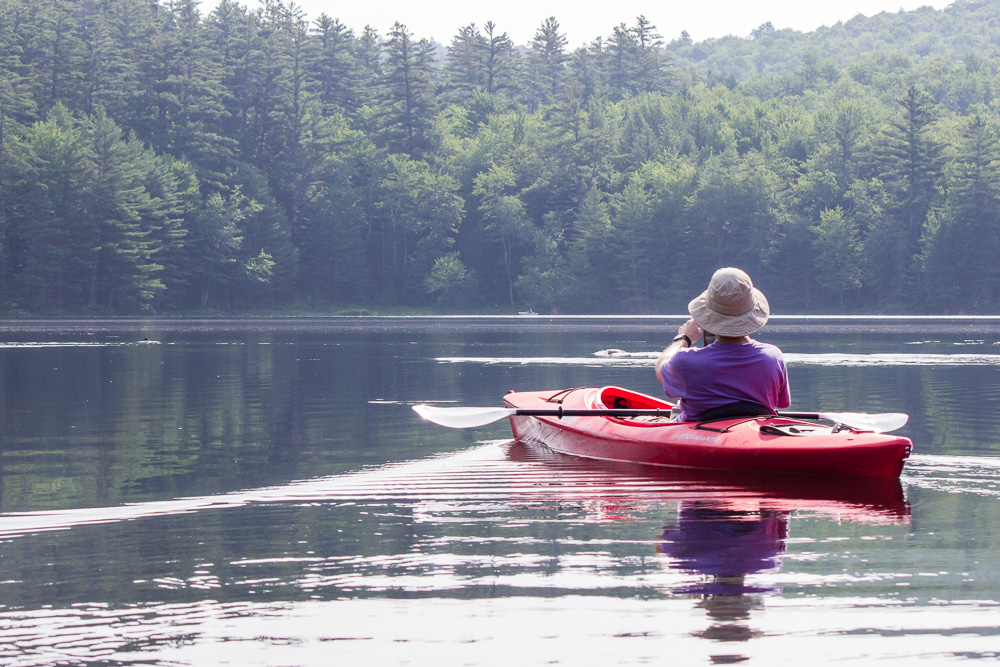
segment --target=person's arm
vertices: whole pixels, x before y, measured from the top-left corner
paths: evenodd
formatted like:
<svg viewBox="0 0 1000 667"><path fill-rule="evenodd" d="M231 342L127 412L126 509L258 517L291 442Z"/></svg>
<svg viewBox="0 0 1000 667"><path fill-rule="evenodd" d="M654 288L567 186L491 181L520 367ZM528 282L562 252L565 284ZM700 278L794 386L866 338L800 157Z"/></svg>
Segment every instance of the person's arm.
<svg viewBox="0 0 1000 667"><path fill-rule="evenodd" d="M691 318L678 328L677 336L663 351L657 360L655 366L655 373L658 381L663 382L661 372L661 367L666 363L680 350L691 346L702 336L702 328L692 319Z"/></svg>
<svg viewBox="0 0 1000 667"><path fill-rule="evenodd" d="M787 370L783 357L780 362L780 382L777 406L779 408L787 408L791 406L790 391L790 387L788 379Z"/></svg>

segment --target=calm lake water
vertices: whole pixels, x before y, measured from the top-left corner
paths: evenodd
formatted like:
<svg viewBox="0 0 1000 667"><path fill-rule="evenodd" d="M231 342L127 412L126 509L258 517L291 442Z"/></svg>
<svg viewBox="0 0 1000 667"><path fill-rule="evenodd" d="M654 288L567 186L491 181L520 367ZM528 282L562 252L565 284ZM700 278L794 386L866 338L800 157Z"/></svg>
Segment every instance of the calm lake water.
<svg viewBox="0 0 1000 667"><path fill-rule="evenodd" d="M795 410L907 412L915 451L899 482L673 471L579 460L513 442L505 423L459 432L419 421L411 404L497 405L506 391L614 384L658 395L650 364L683 318L511 318L0 321L0 665L442 665L721 664L880 663L933 664L1000 658L1000 430L993 428L1000 405L1000 319L877 319L775 318L758 337L786 350Z"/></svg>

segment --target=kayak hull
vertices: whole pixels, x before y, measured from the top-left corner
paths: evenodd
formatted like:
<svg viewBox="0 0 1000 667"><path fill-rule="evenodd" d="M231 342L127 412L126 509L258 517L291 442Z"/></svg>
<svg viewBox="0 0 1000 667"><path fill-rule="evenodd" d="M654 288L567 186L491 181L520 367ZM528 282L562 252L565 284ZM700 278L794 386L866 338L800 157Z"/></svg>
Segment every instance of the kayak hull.
<svg viewBox="0 0 1000 667"><path fill-rule="evenodd" d="M509 417L513 434L518 441L542 444L556 452L586 458L672 467L886 478L898 478L912 450L912 441L902 436L823 427L815 423L780 417L745 417L706 422L637 421L625 418L597 416L560 417L516 415ZM503 398L508 407L525 410L549 409L561 406L565 409L626 408L631 409L669 409L671 404L663 400L617 387L605 387L555 391L511 392Z"/></svg>

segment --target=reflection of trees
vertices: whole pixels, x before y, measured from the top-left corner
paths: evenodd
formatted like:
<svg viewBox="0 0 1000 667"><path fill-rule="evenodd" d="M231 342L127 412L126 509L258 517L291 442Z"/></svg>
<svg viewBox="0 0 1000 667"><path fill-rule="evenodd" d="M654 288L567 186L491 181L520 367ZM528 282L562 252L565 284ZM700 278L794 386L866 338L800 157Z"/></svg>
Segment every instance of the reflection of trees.
<svg viewBox="0 0 1000 667"><path fill-rule="evenodd" d="M681 504L677 525L665 527L660 551L673 560L673 566L682 570L703 575L705 581L677 588L674 592L700 596L697 607L705 610L713 624L696 636L717 641L746 641L761 634L747 625L752 610L763 608L763 595L780 589L756 586L746 582L749 575L779 569L788 533L787 512L766 509L750 510L735 510L699 501L688 501Z"/></svg>
<svg viewBox="0 0 1000 667"><path fill-rule="evenodd" d="M0 394L6 398L0 411L5 450L0 487L0 506L4 511L99 506L232 491L312 476L362 464L426 453L426 443L396 423L380 419L388 412L385 406L366 403L370 397L390 396L409 380L385 341L366 334L339 334L336 346L306 332L277 334L246 323L235 334L201 328L194 333L124 328L93 340L53 347L29 342L0 353ZM433 387L443 395L456 395L457 366L435 369ZM143 337L165 340L163 344L138 344ZM422 426L407 416L406 426L416 430ZM434 434L445 442L453 434Z"/></svg>

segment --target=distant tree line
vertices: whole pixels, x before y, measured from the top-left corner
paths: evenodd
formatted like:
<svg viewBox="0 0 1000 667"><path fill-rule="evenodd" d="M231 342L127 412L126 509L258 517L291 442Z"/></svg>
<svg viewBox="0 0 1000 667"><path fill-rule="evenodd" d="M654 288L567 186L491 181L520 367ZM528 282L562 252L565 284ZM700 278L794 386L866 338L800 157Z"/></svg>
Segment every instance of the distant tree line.
<svg viewBox="0 0 1000 667"><path fill-rule="evenodd" d="M720 265L740 265L766 290L777 311L1000 312L1000 124L995 93L1000 92L1000 55L1000 0L956 3L944 12L925 10L866 18L804 36L763 24L749 36L696 44L684 35L670 43L642 16L581 48L569 49L555 17L543 21L528 45L518 46L493 22L462 27L446 47L418 37L398 23L384 36L369 27L357 31L328 16L306 17L293 3L265 0L257 10L224 0L203 16L194 0L0 0L0 310L40 312L120 312L301 307L319 310L337 307L531 308L540 312L678 312ZM908 28L909 41L877 48L887 21ZM953 35L969 33L960 55ZM759 56L756 71L747 71L748 54Z"/></svg>
<svg viewBox="0 0 1000 667"><path fill-rule="evenodd" d="M767 20L745 37L732 35L695 43L685 31L665 45L666 50L680 69L693 69L710 79L733 85L759 75L783 75L799 70L804 59L817 52L836 67L847 68L860 61L879 60L891 54L901 55L915 63L928 59L942 58L959 62L968 57L994 59L1000 50L996 37L997 5L991 0L957 0L940 12L927 5L913 11L884 12L871 17L858 15L846 21L805 33L789 29L778 29Z"/></svg>

